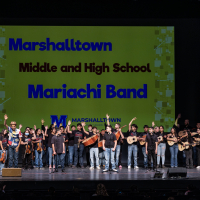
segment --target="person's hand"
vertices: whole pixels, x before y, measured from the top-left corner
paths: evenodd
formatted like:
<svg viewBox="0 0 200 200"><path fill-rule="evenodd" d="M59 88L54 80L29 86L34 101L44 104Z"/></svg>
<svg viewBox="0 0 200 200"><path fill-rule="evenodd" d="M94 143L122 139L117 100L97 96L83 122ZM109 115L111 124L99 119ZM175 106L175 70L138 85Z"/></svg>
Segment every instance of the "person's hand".
<svg viewBox="0 0 200 200"><path fill-rule="evenodd" d="M5 190L6 186L7 185L3 185L3 190Z"/></svg>
<svg viewBox="0 0 200 200"><path fill-rule="evenodd" d="M42 133L44 136L44 131L42 129Z"/></svg>
<svg viewBox="0 0 200 200"><path fill-rule="evenodd" d="M36 130L36 125L34 125L34 129Z"/></svg>
<svg viewBox="0 0 200 200"><path fill-rule="evenodd" d="M9 146L9 144L6 145Z"/></svg>
<svg viewBox="0 0 200 200"><path fill-rule="evenodd" d="M154 120L152 123L152 127L156 126L155 125Z"/></svg>
<svg viewBox="0 0 200 200"><path fill-rule="evenodd" d="M99 131L101 130L97 130L97 133L101 132Z"/></svg>
<svg viewBox="0 0 200 200"><path fill-rule="evenodd" d="M168 137L166 136L168 135L164 135L164 138Z"/></svg>
<svg viewBox="0 0 200 200"><path fill-rule="evenodd" d="M19 129L23 128L22 127L21 123L19 126Z"/></svg>
<svg viewBox="0 0 200 200"><path fill-rule="evenodd" d="M146 151L146 155L148 155L148 151Z"/></svg>
<svg viewBox="0 0 200 200"><path fill-rule="evenodd" d="M108 120L110 116L107 114L106 113L106 117Z"/></svg>
<svg viewBox="0 0 200 200"><path fill-rule="evenodd" d="M45 119L41 119L41 121L42 125L43 125L45 121L43 120Z"/></svg>
<svg viewBox="0 0 200 200"><path fill-rule="evenodd" d="M16 147L15 151L18 152L19 151L19 147Z"/></svg>
<svg viewBox="0 0 200 200"><path fill-rule="evenodd" d="M65 151L63 151L62 154L65 154Z"/></svg>
<svg viewBox="0 0 200 200"><path fill-rule="evenodd" d="M7 114L5 114L4 117L5 120L9 119L8 118Z"/></svg>
<svg viewBox="0 0 200 200"><path fill-rule="evenodd" d="M157 154L157 150L155 150L155 154Z"/></svg>
<svg viewBox="0 0 200 200"><path fill-rule="evenodd" d="M86 126L85 122L81 122L81 124L84 128L85 124Z"/></svg>
<svg viewBox="0 0 200 200"><path fill-rule="evenodd" d="M177 117L178 119L181 118L181 113L179 113Z"/></svg>
<svg viewBox="0 0 200 200"><path fill-rule="evenodd" d="M68 124L69 127L71 125L71 121L69 119Z"/></svg>
<svg viewBox="0 0 200 200"><path fill-rule="evenodd" d="M105 147L103 147L104 152L105 151Z"/></svg>
<svg viewBox="0 0 200 200"><path fill-rule="evenodd" d="M45 126L45 130L49 129L48 128L48 126Z"/></svg>
<svg viewBox="0 0 200 200"><path fill-rule="evenodd" d="M185 144L183 144L183 147L185 147Z"/></svg>
<svg viewBox="0 0 200 200"><path fill-rule="evenodd" d="M54 150L53 154L56 155L56 152Z"/></svg>
<svg viewBox="0 0 200 200"><path fill-rule="evenodd" d="M60 123L59 127L63 126L62 125L62 123Z"/></svg>
<svg viewBox="0 0 200 200"><path fill-rule="evenodd" d="M114 153L115 149L115 148L113 148L112 150Z"/></svg>
<svg viewBox="0 0 200 200"><path fill-rule="evenodd" d="M55 122L53 123L54 127L56 127L57 123Z"/></svg>

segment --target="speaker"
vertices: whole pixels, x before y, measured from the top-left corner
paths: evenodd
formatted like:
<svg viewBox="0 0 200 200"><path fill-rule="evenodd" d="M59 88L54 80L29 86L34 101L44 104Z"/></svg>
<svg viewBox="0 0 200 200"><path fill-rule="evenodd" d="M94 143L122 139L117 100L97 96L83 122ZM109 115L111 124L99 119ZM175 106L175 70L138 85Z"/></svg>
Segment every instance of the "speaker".
<svg viewBox="0 0 200 200"><path fill-rule="evenodd" d="M20 168L3 168L2 171L2 177L21 177L22 175L22 169Z"/></svg>
<svg viewBox="0 0 200 200"><path fill-rule="evenodd" d="M185 168L169 168L167 173L168 175L168 177L186 177L187 175L187 169Z"/></svg>

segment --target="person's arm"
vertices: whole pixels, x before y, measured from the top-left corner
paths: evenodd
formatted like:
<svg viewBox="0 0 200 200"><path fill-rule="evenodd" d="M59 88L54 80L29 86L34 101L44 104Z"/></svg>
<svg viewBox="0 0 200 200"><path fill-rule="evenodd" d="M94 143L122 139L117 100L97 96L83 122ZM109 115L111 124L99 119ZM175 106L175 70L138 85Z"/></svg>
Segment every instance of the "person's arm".
<svg viewBox="0 0 200 200"><path fill-rule="evenodd" d="M21 142L21 137L19 137L19 143L15 150L16 150L17 153L19 150L19 149Z"/></svg>
<svg viewBox="0 0 200 200"><path fill-rule="evenodd" d="M44 119L41 119L41 128L44 132L45 130L44 121L45 123Z"/></svg>
<svg viewBox="0 0 200 200"><path fill-rule="evenodd" d="M134 120L136 120L136 117L135 117L130 121L129 126L129 133L131 130L131 125Z"/></svg>
<svg viewBox="0 0 200 200"><path fill-rule="evenodd" d="M4 126L8 129L7 121L8 117L5 113L4 118Z"/></svg>
<svg viewBox="0 0 200 200"><path fill-rule="evenodd" d="M81 123L84 133L88 135L89 135L89 132L86 131L84 127L85 127L86 123L85 125L85 122L83 122Z"/></svg>
<svg viewBox="0 0 200 200"><path fill-rule="evenodd" d="M54 143L52 143L53 154L56 155Z"/></svg>
<svg viewBox="0 0 200 200"><path fill-rule="evenodd" d="M175 126L178 127L179 127L178 121L180 117L181 119L181 114L178 114L178 115L175 121Z"/></svg>
<svg viewBox="0 0 200 200"><path fill-rule="evenodd" d="M155 125L154 120L152 123L152 127L156 126Z"/></svg>
<svg viewBox="0 0 200 200"><path fill-rule="evenodd" d="M3 149L2 140L1 142L0 140L0 144L2 151Z"/></svg>
<svg viewBox="0 0 200 200"><path fill-rule="evenodd" d="M64 155L65 151L65 143L63 141L63 152L62 152ZM63 140L64 140L64 139L63 138Z"/></svg>
<svg viewBox="0 0 200 200"><path fill-rule="evenodd" d="M37 127L36 129L36 125L34 125L34 129L36 132Z"/></svg>
<svg viewBox="0 0 200 200"><path fill-rule="evenodd" d="M45 140L45 134L43 130L42 133L43 137L42 140Z"/></svg>
<svg viewBox="0 0 200 200"><path fill-rule="evenodd" d="M105 152L105 142L104 138L102 142L103 144L103 149Z"/></svg>
<svg viewBox="0 0 200 200"><path fill-rule="evenodd" d="M109 118L110 117L107 113L106 115L107 121L107 125L110 125Z"/></svg>
<svg viewBox="0 0 200 200"><path fill-rule="evenodd" d="M113 147L112 151L115 151L117 144L117 140L115 140L114 143L114 149Z"/></svg>
<svg viewBox="0 0 200 200"><path fill-rule="evenodd" d="M147 147L148 147L148 143L147 140L145 144L146 154L148 154Z"/></svg>
<svg viewBox="0 0 200 200"><path fill-rule="evenodd" d="M72 134L72 130L71 132L70 129L71 121L69 119L67 127L67 132L71 134Z"/></svg>
<svg viewBox="0 0 200 200"><path fill-rule="evenodd" d="M158 142L155 142L156 145L155 154L157 154L157 150Z"/></svg>
<svg viewBox="0 0 200 200"><path fill-rule="evenodd" d="M122 139L124 139L124 136L121 130L122 129L119 129L120 133Z"/></svg>

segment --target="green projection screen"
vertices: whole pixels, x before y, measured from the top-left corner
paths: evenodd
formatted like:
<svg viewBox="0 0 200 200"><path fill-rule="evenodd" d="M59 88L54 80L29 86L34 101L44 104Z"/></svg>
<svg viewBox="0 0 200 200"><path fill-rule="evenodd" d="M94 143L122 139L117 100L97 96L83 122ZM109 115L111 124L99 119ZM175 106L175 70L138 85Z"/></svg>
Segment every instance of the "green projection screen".
<svg viewBox="0 0 200 200"><path fill-rule="evenodd" d="M86 125L91 124L96 126L100 129L104 129L105 116L107 112L110 116L111 126L117 122L123 125L128 124L133 117L137 117L136 123L139 127L139 131L142 131L144 124L150 125L153 120L156 125L163 125L168 132L174 123L175 110L174 63L174 27L170 26L98 26L0 26L0 110L1 118L0 125L3 129L3 116L5 113L9 116L8 122L15 121L19 124L32 127L35 123L39 128L42 117L48 125L52 122L52 116L57 116L58 119L72 120L72 124L76 124L81 121L85 121Z"/></svg>

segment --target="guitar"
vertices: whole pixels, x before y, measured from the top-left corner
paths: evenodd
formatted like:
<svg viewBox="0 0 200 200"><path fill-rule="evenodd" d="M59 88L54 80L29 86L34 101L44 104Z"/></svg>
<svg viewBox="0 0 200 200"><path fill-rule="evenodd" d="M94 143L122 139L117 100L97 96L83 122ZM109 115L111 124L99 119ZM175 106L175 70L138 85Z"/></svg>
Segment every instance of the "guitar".
<svg viewBox="0 0 200 200"><path fill-rule="evenodd" d="M137 142L137 136L131 136L127 137L127 143L129 144L133 144L131 143Z"/></svg>
<svg viewBox="0 0 200 200"><path fill-rule="evenodd" d="M198 143L200 142L194 142L190 144L191 143L185 142L181 142L183 143L179 143L178 146L179 151L182 151L189 148L189 146L193 146L193 147L200 144Z"/></svg>
<svg viewBox="0 0 200 200"><path fill-rule="evenodd" d="M120 131L117 131L115 134L117 141L120 137ZM121 129L127 126L128 125L123 125L125 126L121 127Z"/></svg>
<svg viewBox="0 0 200 200"><path fill-rule="evenodd" d="M168 140L167 142L169 146L173 146L176 142L177 144L178 139L175 137L173 137L174 140L175 138L175 141L170 141ZM172 138L171 138L171 139L172 139Z"/></svg>
<svg viewBox="0 0 200 200"><path fill-rule="evenodd" d="M144 146L143 145L147 142L146 141L141 140L139 141L140 145ZM143 136L139 138L146 138L146 135Z"/></svg>
<svg viewBox="0 0 200 200"><path fill-rule="evenodd" d="M158 138L157 136L158 142L159 145L163 140L163 137L162 136L159 136Z"/></svg>

